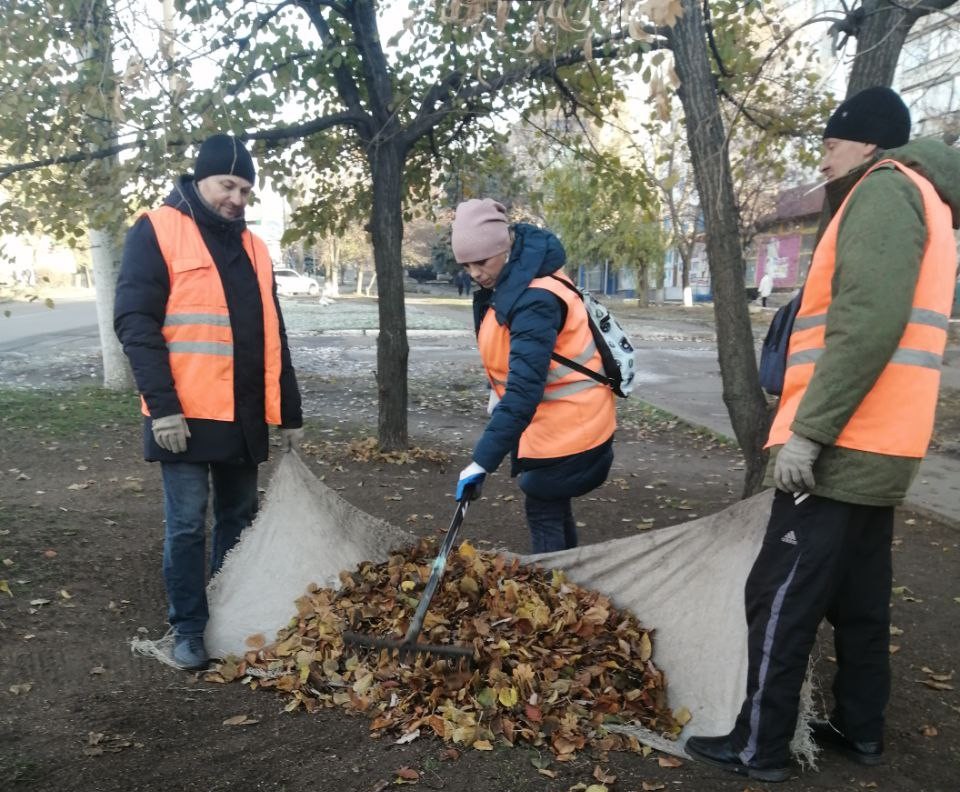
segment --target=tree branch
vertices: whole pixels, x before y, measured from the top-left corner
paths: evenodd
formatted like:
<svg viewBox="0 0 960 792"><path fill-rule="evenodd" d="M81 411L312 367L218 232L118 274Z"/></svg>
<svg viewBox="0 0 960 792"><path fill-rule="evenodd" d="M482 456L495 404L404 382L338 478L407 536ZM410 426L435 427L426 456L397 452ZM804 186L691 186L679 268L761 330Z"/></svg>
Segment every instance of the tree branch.
<svg viewBox="0 0 960 792"><path fill-rule="evenodd" d="M343 43L333 35L331 28L320 12L321 7L329 7L342 16L345 20L350 21L347 11L334 2L324 2L324 0L298 0L298 4L304 9L320 36L324 46L330 52ZM354 80L349 68L344 62L333 70L338 94L348 110L358 115L366 114L362 106L359 88Z"/></svg>
<svg viewBox="0 0 960 792"><path fill-rule="evenodd" d="M240 134L236 137L242 141L261 140L271 142L275 142L292 138L304 138L336 126L353 126L361 129L369 120L365 115L358 116L350 112L343 112L325 116L306 123ZM26 162L0 165L0 182L16 173L59 165L66 165L109 158L121 152L144 147L147 143L146 139L139 139L88 152L76 152L55 157L35 160ZM167 148L185 146L202 142L202 140L185 140L166 139Z"/></svg>
<svg viewBox="0 0 960 792"><path fill-rule="evenodd" d="M348 17L355 36L355 43L361 55L361 65L373 115L382 131L391 121L395 122L393 88L391 81L391 70L387 62L380 42L374 0L351 0L351 13Z"/></svg>
<svg viewBox="0 0 960 792"><path fill-rule="evenodd" d="M269 75L279 70L296 62L308 59L315 57L315 53L310 52L294 53L286 61L279 63L275 63L252 71L226 89L226 95L230 96L234 96L261 76Z"/></svg>
<svg viewBox="0 0 960 792"><path fill-rule="evenodd" d="M455 103L472 100L496 93L505 87L525 81L532 81L554 78L558 69L585 62L586 58L581 47L555 58L538 62L533 65L495 76L489 80L464 83L465 75L459 71L452 72L430 89L422 102L417 115L403 131L404 147L408 148L453 112ZM643 52L643 44L627 44L623 42L625 34L620 33L613 36L597 39L593 45L595 53L605 45L619 41L621 45L593 57L596 61L619 57L628 51Z"/></svg>
<svg viewBox="0 0 960 792"><path fill-rule="evenodd" d="M332 114L308 122L270 129L241 134L237 136L240 141L261 140L271 142L275 142L291 138L304 138L333 127L340 126L352 126L359 129L364 128L369 120L365 114L357 115L349 111Z"/></svg>

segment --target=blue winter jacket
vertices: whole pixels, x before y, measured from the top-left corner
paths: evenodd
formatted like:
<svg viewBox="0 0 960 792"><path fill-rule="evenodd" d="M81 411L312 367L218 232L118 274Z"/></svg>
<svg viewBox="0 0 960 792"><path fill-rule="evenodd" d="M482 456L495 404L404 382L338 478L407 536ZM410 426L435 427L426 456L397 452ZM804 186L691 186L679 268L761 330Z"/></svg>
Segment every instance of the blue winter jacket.
<svg viewBox="0 0 960 792"><path fill-rule="evenodd" d="M514 228L515 237L508 261L493 289L482 289L474 294L474 320L477 333L488 310L494 310L497 322L510 328L509 376L506 390L475 447L472 459L489 472L494 471L508 453L516 454L520 436L531 421L544 393L548 370L559 332L565 321L565 304L549 290L528 287L533 278L546 276L562 268L565 262L565 252L559 239L550 231L527 224L517 224Z"/></svg>

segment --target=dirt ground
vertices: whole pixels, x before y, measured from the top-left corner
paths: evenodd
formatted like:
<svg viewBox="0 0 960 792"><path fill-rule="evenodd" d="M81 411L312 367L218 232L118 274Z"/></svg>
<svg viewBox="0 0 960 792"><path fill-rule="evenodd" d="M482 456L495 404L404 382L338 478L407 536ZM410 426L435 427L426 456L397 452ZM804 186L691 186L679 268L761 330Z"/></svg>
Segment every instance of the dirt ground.
<svg viewBox="0 0 960 792"><path fill-rule="evenodd" d="M567 791L596 783L596 767L615 777L610 792L659 789L734 792L878 789L890 792L953 792L960 788L960 685L951 678L960 656L960 530L900 509L897 519L892 648L893 686L884 765L868 770L831 754L822 754L819 771L800 771L787 783L764 786L687 761L677 768L660 767L657 754L580 755L575 762L558 763L532 750L497 746L493 752L466 750L454 758L440 741L426 737L404 745L369 738L366 718L335 711L284 713L285 699L238 685L217 685L130 653L129 640L138 635L156 638L165 633L164 594L160 571L162 524L159 469L142 461L134 400L82 389L58 393L0 390L0 564L0 753L0 789L72 792L147 790L330 790L379 792L400 782L397 771L404 766L419 772L418 789ZM437 453L398 464L350 456L349 444L374 433L373 379L303 372L301 379L309 420L304 455L312 469L351 502L374 515L421 534L444 530L453 511L452 485L484 420L482 387L466 377L458 387L437 375L412 375L410 424L413 443ZM666 526L721 509L739 496L742 472L736 450L636 403L624 403L616 447L617 459L608 484L575 505L584 543ZM463 535L483 548L487 542L519 551L528 550L520 495L513 480L499 472L486 485L483 500L471 510ZM832 647L824 634L819 672L829 681ZM224 725L235 715L249 715L250 725ZM544 765L557 775L553 780L537 772ZM269 478L272 462L263 468L262 487Z"/></svg>

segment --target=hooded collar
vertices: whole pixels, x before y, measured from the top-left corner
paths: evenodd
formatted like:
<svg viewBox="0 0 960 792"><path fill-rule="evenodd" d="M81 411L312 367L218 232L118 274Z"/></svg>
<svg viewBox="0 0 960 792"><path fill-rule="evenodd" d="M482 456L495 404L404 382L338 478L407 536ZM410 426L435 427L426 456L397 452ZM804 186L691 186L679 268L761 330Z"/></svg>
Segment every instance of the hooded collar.
<svg viewBox="0 0 960 792"><path fill-rule="evenodd" d="M508 261L492 291L490 302L495 311L497 320L501 325L507 323L517 301L533 279L551 274L562 268L566 259L563 247L559 239L550 231L526 223L518 223L513 227L514 239Z"/></svg>

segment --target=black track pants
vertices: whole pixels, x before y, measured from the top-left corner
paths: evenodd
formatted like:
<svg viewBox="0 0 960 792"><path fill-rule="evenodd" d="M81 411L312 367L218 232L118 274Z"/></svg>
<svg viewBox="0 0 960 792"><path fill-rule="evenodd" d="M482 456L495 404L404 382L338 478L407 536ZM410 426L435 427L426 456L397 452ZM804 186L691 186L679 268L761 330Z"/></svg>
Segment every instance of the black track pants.
<svg viewBox="0 0 960 792"><path fill-rule="evenodd" d="M760 766L782 764L787 760L798 713L799 695L819 624L825 616L833 626L838 668L834 686L834 721L852 740L880 740L883 728L883 712L889 696L889 602L892 578L891 549L894 508L861 506L809 495L797 505L792 495L777 490L763 545L748 578L745 590L749 663L746 696L731 739L743 762Z"/></svg>

